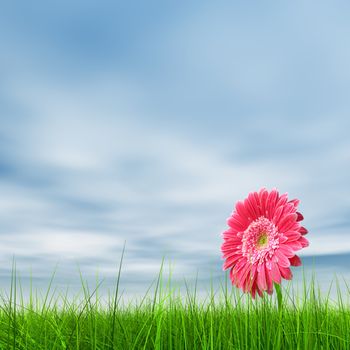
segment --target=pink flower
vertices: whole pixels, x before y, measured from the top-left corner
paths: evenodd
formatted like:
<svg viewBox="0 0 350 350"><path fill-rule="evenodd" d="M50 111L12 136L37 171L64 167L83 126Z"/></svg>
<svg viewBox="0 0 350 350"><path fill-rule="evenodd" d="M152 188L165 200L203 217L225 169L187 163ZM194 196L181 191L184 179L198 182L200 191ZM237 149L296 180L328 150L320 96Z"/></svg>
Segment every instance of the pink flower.
<svg viewBox="0 0 350 350"><path fill-rule="evenodd" d="M229 227L223 234L224 242L221 247L224 261L223 270L230 269L230 278L233 284L245 292L249 292L255 299L256 292L262 297L264 291L271 295L273 291L273 282L280 284L283 278L289 280L293 277L289 266L301 266L301 259L294 253L310 244L304 236L308 231L300 224L304 217L296 210L300 200L294 199L288 201L287 194L280 195L275 188L270 192L263 188L258 192L251 192L246 199L237 203L233 212L227 221Z"/></svg>

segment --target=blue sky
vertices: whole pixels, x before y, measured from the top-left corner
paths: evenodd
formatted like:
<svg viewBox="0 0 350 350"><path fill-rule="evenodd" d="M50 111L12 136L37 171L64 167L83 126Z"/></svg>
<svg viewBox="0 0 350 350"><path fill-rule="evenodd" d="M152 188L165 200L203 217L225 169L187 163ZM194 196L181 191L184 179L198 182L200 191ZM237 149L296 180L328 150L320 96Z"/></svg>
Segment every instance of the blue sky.
<svg viewBox="0 0 350 350"><path fill-rule="evenodd" d="M306 266L314 264L327 283L336 271L350 278L346 269L350 258L350 140L348 135L350 128L350 44L349 3L344 1L278 2L164 2L158 1L136 2L75 2L61 1L56 4L39 1L23 4L2 4L0 10L0 271L2 279L9 277L13 255L24 279L32 271L33 277L45 283L59 261L59 283L75 282L77 263L88 277L98 272L108 280L113 277L123 244L126 239L125 285L148 284L156 274L163 256L173 262L175 275L192 279L198 271L202 279L222 275L220 255L221 234L235 202L263 186L274 187L302 200L301 207L309 232L310 247L303 252Z"/></svg>

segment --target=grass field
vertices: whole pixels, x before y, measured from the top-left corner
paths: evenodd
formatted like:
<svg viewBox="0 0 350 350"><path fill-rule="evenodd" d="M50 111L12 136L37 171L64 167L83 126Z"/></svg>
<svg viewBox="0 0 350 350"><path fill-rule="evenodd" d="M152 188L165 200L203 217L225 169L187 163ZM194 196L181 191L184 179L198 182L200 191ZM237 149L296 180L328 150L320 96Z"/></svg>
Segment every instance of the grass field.
<svg viewBox="0 0 350 350"><path fill-rule="evenodd" d="M178 287L171 287L170 279L164 281L161 270L152 287L143 299L127 304L123 303L120 294L120 269L115 289L107 300L101 300L100 290L104 285L97 285L92 291L81 278L82 294L75 299L62 295L56 295L52 291L52 280L42 298L32 291L28 300L24 301L20 280L13 274L10 292L1 296L0 321L0 349L125 349L306 349L350 349L350 323L349 290L345 293L339 289L335 301L326 294L321 294L313 279L305 281L301 291L296 292L292 282L282 289L283 300L279 307L276 299L269 296L255 300L226 284L215 291L213 287L205 299L199 298L196 285L189 287L185 284L185 293L180 295Z"/></svg>

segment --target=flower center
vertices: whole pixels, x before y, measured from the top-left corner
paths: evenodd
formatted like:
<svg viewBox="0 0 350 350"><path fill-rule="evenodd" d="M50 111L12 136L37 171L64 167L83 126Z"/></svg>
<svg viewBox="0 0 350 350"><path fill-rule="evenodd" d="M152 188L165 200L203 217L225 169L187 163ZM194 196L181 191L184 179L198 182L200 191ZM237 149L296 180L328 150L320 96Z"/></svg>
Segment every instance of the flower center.
<svg viewBox="0 0 350 350"><path fill-rule="evenodd" d="M266 232L261 232L259 238L258 236L257 244L257 248L259 249L263 249L267 247L268 246L268 242L269 242L268 236Z"/></svg>
<svg viewBox="0 0 350 350"><path fill-rule="evenodd" d="M242 252L243 256L247 257L248 261L252 264L256 263L261 264L272 258L276 249L279 245L279 234L276 227L271 221L264 217L260 217L252 222L246 230L244 231L242 239Z"/></svg>

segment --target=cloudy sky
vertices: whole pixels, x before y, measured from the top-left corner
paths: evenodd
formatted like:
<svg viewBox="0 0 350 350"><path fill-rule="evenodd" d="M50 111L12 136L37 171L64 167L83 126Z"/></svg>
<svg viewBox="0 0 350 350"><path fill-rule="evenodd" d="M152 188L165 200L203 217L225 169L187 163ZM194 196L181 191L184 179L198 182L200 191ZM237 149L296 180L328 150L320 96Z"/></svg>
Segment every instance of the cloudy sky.
<svg viewBox="0 0 350 350"><path fill-rule="evenodd" d="M198 275L203 280L222 275L220 254L221 234L235 202L263 186L277 189L301 200L301 207L309 232L310 247L303 252L304 263L321 271L324 282L329 282L336 272L350 278L347 268L350 260L350 97L350 45L349 1L276 2L144 1L61 1L54 3L39 1L18 4L14 1L0 4L0 280L9 281L13 256L24 280L30 276L45 284L58 263L57 283L75 283L78 265L88 278L97 273L108 282L114 278L123 245L126 240L123 284L131 290L150 283L156 276L163 256L171 262L176 277L191 279Z"/></svg>

